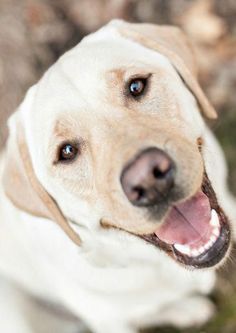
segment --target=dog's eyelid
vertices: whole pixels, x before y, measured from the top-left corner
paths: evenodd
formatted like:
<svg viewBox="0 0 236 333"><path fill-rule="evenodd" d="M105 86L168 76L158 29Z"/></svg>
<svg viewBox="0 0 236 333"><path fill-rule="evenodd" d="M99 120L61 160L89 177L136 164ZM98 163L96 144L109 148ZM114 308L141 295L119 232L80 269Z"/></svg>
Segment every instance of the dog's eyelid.
<svg viewBox="0 0 236 333"><path fill-rule="evenodd" d="M125 83L126 85L129 84L134 80L148 80L152 75L152 73L140 73L138 74L136 73L132 75L125 79Z"/></svg>

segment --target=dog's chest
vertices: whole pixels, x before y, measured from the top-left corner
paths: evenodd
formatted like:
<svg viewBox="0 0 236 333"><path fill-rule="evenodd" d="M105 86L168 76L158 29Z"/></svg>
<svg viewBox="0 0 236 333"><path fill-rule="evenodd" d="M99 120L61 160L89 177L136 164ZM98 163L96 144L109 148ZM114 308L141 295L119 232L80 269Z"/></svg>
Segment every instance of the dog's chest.
<svg viewBox="0 0 236 333"><path fill-rule="evenodd" d="M84 235L85 243L80 249L69 240L57 225L50 221L33 217L24 213L16 214L11 214L5 217L6 222L1 225L4 232L0 235L0 255L2 259L0 265L0 272L17 282L34 295L71 305L72 310L80 312L81 303L88 299L92 303L98 302L100 306L105 308L110 304L113 310L131 315L136 311L149 312L153 308L158 309L181 298L188 293L197 292L208 292L212 287L214 278L212 272L193 274L180 267L164 254L141 240L118 232L104 233L104 235Z"/></svg>

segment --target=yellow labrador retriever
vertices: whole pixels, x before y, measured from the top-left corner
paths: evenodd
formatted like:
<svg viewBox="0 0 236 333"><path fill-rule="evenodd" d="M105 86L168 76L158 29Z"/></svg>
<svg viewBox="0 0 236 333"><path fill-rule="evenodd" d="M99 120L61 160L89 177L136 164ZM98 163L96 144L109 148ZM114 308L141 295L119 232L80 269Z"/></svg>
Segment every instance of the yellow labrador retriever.
<svg viewBox="0 0 236 333"><path fill-rule="evenodd" d="M199 269L217 266L229 253L232 233L230 223L236 216L236 209L226 186L226 169L223 155L219 146L205 122L206 118L215 119L216 114L197 82L195 62L187 40L180 30L174 27L145 24L131 24L120 21L113 21L97 32L83 39L81 43L61 57L29 91L24 101L10 120L10 135L7 147L0 159L2 184L0 195L0 314L0 331L6 333L51 332L78 333L80 320L95 333L133 333L145 326L171 324L181 327L205 323L213 312L213 306L206 296L214 287L215 273L213 269Z"/></svg>

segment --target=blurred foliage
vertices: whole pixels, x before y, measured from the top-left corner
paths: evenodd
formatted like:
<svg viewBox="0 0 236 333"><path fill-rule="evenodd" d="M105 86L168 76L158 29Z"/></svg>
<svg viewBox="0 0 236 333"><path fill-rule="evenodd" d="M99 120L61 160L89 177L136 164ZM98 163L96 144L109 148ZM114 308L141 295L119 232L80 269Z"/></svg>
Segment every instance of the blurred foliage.
<svg viewBox="0 0 236 333"><path fill-rule="evenodd" d="M217 128L215 129L215 133L219 140L223 148L226 155L229 168L229 186L234 193L236 194L236 105L235 108L231 110L229 109L225 110L224 114L221 114L220 117Z"/></svg>

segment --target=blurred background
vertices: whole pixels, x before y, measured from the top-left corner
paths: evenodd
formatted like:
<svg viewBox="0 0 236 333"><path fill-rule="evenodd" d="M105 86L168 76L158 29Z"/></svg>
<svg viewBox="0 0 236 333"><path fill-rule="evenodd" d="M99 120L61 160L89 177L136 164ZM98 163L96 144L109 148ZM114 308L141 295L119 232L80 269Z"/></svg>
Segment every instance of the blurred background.
<svg viewBox="0 0 236 333"><path fill-rule="evenodd" d="M97 29L113 18L121 18L131 21L178 25L185 31L193 42L199 68L199 80L206 94L219 113L219 119L210 125L220 141L225 151L229 167L229 186L236 195L236 0L89 0L0 0L0 149L4 146L7 135L6 124L7 117L13 112L22 99L27 89L36 82L49 66L64 52L78 43L83 36ZM217 311L216 316L205 327L198 329L189 329L181 332L206 333L236 333L236 263L236 259L233 259L219 271L218 285L216 290L211 296L216 305ZM158 329L159 333L181 333L173 328ZM154 329L147 332L151 333L158 332Z"/></svg>

